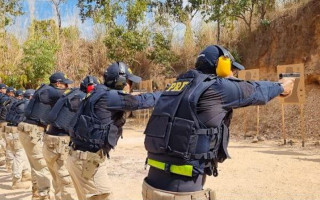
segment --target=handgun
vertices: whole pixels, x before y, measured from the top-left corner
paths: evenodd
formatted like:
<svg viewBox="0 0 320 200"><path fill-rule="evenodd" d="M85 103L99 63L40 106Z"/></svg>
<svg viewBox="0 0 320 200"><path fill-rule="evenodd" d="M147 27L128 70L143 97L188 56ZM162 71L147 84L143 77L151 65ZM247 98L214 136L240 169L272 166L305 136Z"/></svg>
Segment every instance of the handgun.
<svg viewBox="0 0 320 200"><path fill-rule="evenodd" d="M301 77L300 76L300 73L280 73L279 75L279 79L292 77L297 78Z"/></svg>

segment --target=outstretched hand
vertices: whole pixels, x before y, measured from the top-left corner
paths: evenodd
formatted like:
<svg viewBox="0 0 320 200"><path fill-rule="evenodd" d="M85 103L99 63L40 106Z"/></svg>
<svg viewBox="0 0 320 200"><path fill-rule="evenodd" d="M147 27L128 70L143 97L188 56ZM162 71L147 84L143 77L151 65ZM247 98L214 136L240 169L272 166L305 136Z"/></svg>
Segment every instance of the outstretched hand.
<svg viewBox="0 0 320 200"><path fill-rule="evenodd" d="M290 96L292 93L293 88L294 86L295 78L287 77L289 78L283 78L279 80L279 82L282 86L284 90L280 95L284 97Z"/></svg>

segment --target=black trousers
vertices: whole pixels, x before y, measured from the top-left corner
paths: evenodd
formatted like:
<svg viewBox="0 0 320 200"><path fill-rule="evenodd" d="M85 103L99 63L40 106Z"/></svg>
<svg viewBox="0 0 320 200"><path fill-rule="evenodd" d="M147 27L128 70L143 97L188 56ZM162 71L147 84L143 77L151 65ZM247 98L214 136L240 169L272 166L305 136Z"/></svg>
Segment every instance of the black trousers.
<svg viewBox="0 0 320 200"><path fill-rule="evenodd" d="M158 189L175 192L193 192L198 191L203 189L203 186L205 182L206 176L207 175L199 175L194 177L190 177L168 173L162 170L157 169L151 166L148 175L146 179L146 182L153 187Z"/></svg>

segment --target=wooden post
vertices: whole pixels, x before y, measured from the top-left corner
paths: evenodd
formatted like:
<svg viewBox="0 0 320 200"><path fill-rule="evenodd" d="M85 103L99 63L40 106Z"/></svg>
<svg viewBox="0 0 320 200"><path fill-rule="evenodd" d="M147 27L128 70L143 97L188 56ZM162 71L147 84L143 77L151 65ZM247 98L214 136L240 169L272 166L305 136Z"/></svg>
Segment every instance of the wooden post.
<svg viewBox="0 0 320 200"><path fill-rule="evenodd" d="M282 130L284 142L285 146L286 145L286 141L287 137L286 139L285 123L284 109L284 105L282 102L281 106L282 110Z"/></svg>
<svg viewBox="0 0 320 200"><path fill-rule="evenodd" d="M304 104L300 104L300 123L301 129L302 143L302 147L305 147L305 126L304 111Z"/></svg>
<svg viewBox="0 0 320 200"><path fill-rule="evenodd" d="M247 130L247 121L246 108L243 109L243 115L244 119L243 123L244 121L243 125L244 133L244 139L246 139L247 135L246 136Z"/></svg>
<svg viewBox="0 0 320 200"><path fill-rule="evenodd" d="M260 108L261 107L257 106L257 138L259 135L260 121L260 117L259 119L260 113Z"/></svg>

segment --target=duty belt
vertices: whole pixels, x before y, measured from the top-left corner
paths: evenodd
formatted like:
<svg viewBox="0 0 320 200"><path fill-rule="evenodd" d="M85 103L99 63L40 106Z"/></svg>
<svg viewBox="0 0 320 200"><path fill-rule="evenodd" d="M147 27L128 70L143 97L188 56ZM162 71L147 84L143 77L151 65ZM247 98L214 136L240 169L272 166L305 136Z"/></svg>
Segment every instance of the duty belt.
<svg viewBox="0 0 320 200"><path fill-rule="evenodd" d="M175 165L162 162L158 161L148 158L146 162L146 164L147 164L158 169L163 170L167 172L170 172L176 174L185 176L192 177L193 166L191 165Z"/></svg>

